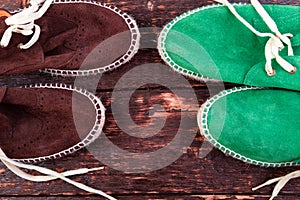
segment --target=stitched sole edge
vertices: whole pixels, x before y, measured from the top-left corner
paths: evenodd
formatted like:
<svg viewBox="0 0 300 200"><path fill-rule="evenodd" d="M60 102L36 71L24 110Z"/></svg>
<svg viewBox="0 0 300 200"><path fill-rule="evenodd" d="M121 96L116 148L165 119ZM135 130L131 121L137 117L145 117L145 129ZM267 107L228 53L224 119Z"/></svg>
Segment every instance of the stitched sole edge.
<svg viewBox="0 0 300 200"><path fill-rule="evenodd" d="M80 88L74 86L61 83L51 84L53 83L49 83L45 84L38 84L30 85L22 87L23 88L38 88L55 89L59 89L71 91L75 92L84 96L88 98L93 105L96 112L96 116L94 125L85 138L80 142L64 150L50 155L34 158L18 159L14 159L15 161L19 161L28 163L45 161L45 160L61 158L62 157L73 153L87 146L100 136L102 132L105 121L105 109L101 101L98 97L84 89Z"/></svg>
<svg viewBox="0 0 300 200"><path fill-rule="evenodd" d="M213 80L218 81L218 80L196 73L190 70L188 70L181 66L177 64L176 63L169 55L167 51L165 46L165 42L168 36L168 34L173 27L175 25L180 21L194 14L204 10L220 7L224 7L223 5L219 4L213 4L194 9L180 15L175 18L164 27L160 34L158 38L158 42L157 46L159 53L161 57L164 61L166 63L175 71L185 76L192 78L196 80ZM232 3L232 5L237 6L249 5L250 4L244 3Z"/></svg>
<svg viewBox="0 0 300 200"><path fill-rule="evenodd" d="M229 95L233 93L249 90L257 90L268 89L266 88L258 87L244 86L242 87L237 87L227 90L225 90L214 96L206 101L200 108L197 115L197 119L198 125L200 129L200 133L215 147L217 148L227 155L228 155L241 161L260 166L269 167L278 167L295 166L300 164L299 162L282 162L278 163L266 162L252 159L244 156L226 147L220 143L212 136L208 127L208 114L211 108L214 104L216 102L220 99Z"/></svg>
<svg viewBox="0 0 300 200"><path fill-rule="evenodd" d="M49 69L39 70L42 72L49 73L53 75L67 76L69 77L82 76L95 75L109 71L113 70L113 69L117 68L126 63L137 53L140 45L140 41L141 35L137 24L135 20L129 15L116 7L108 5L107 4L88 0L54 0L52 4L58 4L79 3L83 3L90 4L102 7L107 9L115 13L121 17L123 18L123 19L126 23L131 33L131 44L129 48L125 54L120 58L114 62L108 65L101 67L93 69L83 70L71 70L53 69Z"/></svg>

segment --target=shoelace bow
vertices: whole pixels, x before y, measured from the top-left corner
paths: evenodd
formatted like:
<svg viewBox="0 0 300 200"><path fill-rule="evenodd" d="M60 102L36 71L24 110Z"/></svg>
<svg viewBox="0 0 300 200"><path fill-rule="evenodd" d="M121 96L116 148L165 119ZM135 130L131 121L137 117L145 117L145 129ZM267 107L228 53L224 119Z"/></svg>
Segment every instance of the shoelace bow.
<svg viewBox="0 0 300 200"><path fill-rule="evenodd" d="M290 39L290 38L294 36L290 33L281 34L275 22L274 21L259 2L258 0L251 0L251 3L255 9L262 18L266 24L273 33L262 33L258 31L241 16L237 12L233 5L226 0L213 0L224 5L228 7L228 8L234 16L250 30L255 34L260 37L270 37L265 46L265 57L266 61L265 70L269 76L275 75L275 71L272 66L272 60L274 57L276 61L283 69L292 74L296 72L296 67L292 65L280 56L279 53L284 47L285 43L288 47L288 56L294 56L293 50Z"/></svg>
<svg viewBox="0 0 300 200"><path fill-rule="evenodd" d="M87 169L88 168L83 168L75 170L72 170L61 173L56 172L52 170L42 167L31 165L26 164L19 162L17 162L7 157L0 147L0 159L7 167L9 169L18 176L27 180L35 182L44 182L59 179L63 180L68 183L88 192L98 194L110 200L116 200L116 199L99 190L92 188L81 183L76 182L66 177L69 176L78 175L83 174L94 171L101 170L103 169L103 167ZM35 176L31 175L21 170L20 168L28 169L37 171L45 175Z"/></svg>
<svg viewBox="0 0 300 200"><path fill-rule="evenodd" d="M34 21L42 17L46 11L47 11L51 4L53 0L31 0L30 3L29 7L28 7L24 9L20 12L9 17L5 20L5 23L9 26L4 33L0 42L0 46L3 47L7 47L9 43L12 36L12 33L19 33L26 36L32 35L31 39L25 44L20 44L17 46L21 49L27 49L31 47L32 45L36 43L39 38L41 30L39 26L34 23Z"/></svg>

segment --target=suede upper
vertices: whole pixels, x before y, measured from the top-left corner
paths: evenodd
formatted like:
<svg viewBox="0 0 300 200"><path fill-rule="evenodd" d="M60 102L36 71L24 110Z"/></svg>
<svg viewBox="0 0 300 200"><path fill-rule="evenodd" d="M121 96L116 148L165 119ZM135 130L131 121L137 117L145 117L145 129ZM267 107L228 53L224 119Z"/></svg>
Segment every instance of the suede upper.
<svg viewBox="0 0 300 200"><path fill-rule="evenodd" d="M226 6L216 6L207 8L200 8L193 11L190 11L175 19L165 27L161 35L162 56L165 61L176 70L187 75L191 75L196 78L202 76L223 81L254 86L263 86L284 88L296 90L300 90L300 71L294 74L290 74L282 69L274 59L272 65L276 71L275 76L269 77L265 71L265 47L268 37L261 38L254 34L231 13ZM299 18L300 6L264 5L264 7L276 23L281 33L291 33L295 36L291 40L295 56L287 57L287 47L279 54L294 66L300 68L300 22ZM269 33L271 32L252 5L235 5L236 11L259 31Z"/></svg>
<svg viewBox="0 0 300 200"><path fill-rule="evenodd" d="M86 136L92 128L95 122L95 111L93 105L88 99L83 96L78 94L74 94L70 91L63 90L18 88L0 88L0 97L2 100L0 104L0 122L1 126L0 143L0 148L5 152L8 157L19 159L35 158L54 154L69 148L78 143Z"/></svg>
<svg viewBox="0 0 300 200"><path fill-rule="evenodd" d="M300 163L300 155L299 134L300 125L298 122L300 115L300 100L299 92L294 91L270 89L256 89L234 88L218 94L202 106L198 120L202 134L215 146L225 153L243 161L258 165L276 167L294 165Z"/></svg>
<svg viewBox="0 0 300 200"><path fill-rule="evenodd" d="M109 52L104 52L108 49L101 49L104 51L99 54L122 51L123 55L129 48L132 40L129 28L126 22L121 16L105 7L87 3L81 3L71 2L66 4L52 4L45 14L39 19L35 23L41 27L41 32L39 40L30 48L26 50L21 50L16 47L20 43L25 43L31 38L14 33L8 47L0 49L0 75L4 75L24 73L40 69L51 68L68 70L71 69L79 69L86 58L96 46L100 44L105 40L118 34L125 32L127 33L121 42L119 41L118 45L110 46ZM107 61L98 59L94 63L90 63L90 67L104 67ZM0 38L8 27L4 22L5 18L0 18Z"/></svg>

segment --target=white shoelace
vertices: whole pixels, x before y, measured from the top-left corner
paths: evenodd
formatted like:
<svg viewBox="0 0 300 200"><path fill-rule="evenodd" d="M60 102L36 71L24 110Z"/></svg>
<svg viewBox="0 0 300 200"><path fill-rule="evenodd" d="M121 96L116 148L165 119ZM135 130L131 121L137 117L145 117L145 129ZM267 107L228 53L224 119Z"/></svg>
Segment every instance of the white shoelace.
<svg viewBox="0 0 300 200"><path fill-rule="evenodd" d="M31 47L39 38L41 30L39 26L34 23L34 21L42 17L46 11L47 11L51 4L53 0L31 0L30 3L29 7L24 9L20 12L9 17L5 20L5 23L9 26L4 33L0 42L0 46L3 47L7 47L11 39L13 33L19 33L26 36L32 35L31 39L25 44L20 44L17 46L21 49L27 49ZM42 2L44 4L41 6Z"/></svg>
<svg viewBox="0 0 300 200"><path fill-rule="evenodd" d="M260 37L270 37L265 46L265 56L266 62L265 69L268 75L271 76L275 75L275 71L271 64L274 58L281 67L288 72L292 74L296 72L296 67L292 65L281 57L279 53L284 47L285 43L288 47L288 56L294 56L293 50L291 44L290 37L294 37L291 33L281 34L277 27L276 23L274 21L259 2L258 0L251 0L251 3L255 9L269 28L273 33L262 33L258 31L241 16L237 12L233 5L226 0L213 0L224 5L228 7L228 8L234 16L250 30L255 34Z"/></svg>
<svg viewBox="0 0 300 200"><path fill-rule="evenodd" d="M298 170L281 177L276 178L269 180L263 184L256 187L252 189L254 191L268 185L272 184L276 182L278 182L274 188L271 198L268 200L273 200L278 194L283 187L284 187L286 183L292 179L300 177L300 170Z"/></svg>
<svg viewBox="0 0 300 200"><path fill-rule="evenodd" d="M92 188L81 183L76 182L66 177L69 176L78 175L83 174L94 171L101 170L103 169L103 167L87 169L88 168L84 168L76 170L72 170L61 173L56 172L52 170L42 167L26 164L19 162L17 162L7 157L0 147L0 159L8 168L9 169L18 176L27 180L37 182L44 182L57 179L61 179L68 183L88 192L98 194L110 200L116 200L116 199L99 190ZM21 170L20 168L28 169L37 171L46 175L34 176L29 174Z"/></svg>

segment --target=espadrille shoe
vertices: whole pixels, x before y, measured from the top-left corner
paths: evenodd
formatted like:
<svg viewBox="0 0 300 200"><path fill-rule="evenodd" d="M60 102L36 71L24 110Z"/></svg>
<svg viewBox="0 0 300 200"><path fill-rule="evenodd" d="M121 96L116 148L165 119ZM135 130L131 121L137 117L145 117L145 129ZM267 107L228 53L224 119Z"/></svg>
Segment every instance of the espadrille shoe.
<svg viewBox="0 0 300 200"><path fill-rule="evenodd" d="M100 191L89 187L71 180L67 176L82 174L92 171L99 170L103 168L83 169L75 170L59 173L48 169L24 163L32 163L52 159L56 159L75 152L83 148L92 142L101 134L105 118L105 110L99 98L86 90L61 84L42 84L29 86L25 88L12 88L0 87L0 94L0 159L12 172L21 177L30 181L41 182L57 179L61 179L77 187L86 191L102 195L110 199L115 199ZM35 170L43 174L45 176L34 176L20 170L20 168Z"/></svg>
<svg viewBox="0 0 300 200"><path fill-rule="evenodd" d="M57 75L72 76L82 76L102 73L116 68L129 61L137 51L139 47L140 34L135 20L130 16L117 8L101 3L88 0L72 0L68 1L52 0L30 0L30 5L23 10L7 12L3 9L0 13L0 35L2 48L0 50L0 75L5 75L23 73L42 69L47 72Z"/></svg>
<svg viewBox="0 0 300 200"><path fill-rule="evenodd" d="M255 86L274 87L300 90L300 73L296 73L296 67L300 65L300 6L268 5L263 6L256 0L251 0L252 4L231 4L226 0L214 0L224 5L213 5L199 8L188 12L176 18L164 27L160 35L158 43L158 47L161 56L167 64L177 71L183 74L197 79L204 78L216 79L228 82Z"/></svg>
<svg viewBox="0 0 300 200"><path fill-rule="evenodd" d="M273 167L291 166L300 164L300 147L299 143L300 133L300 125L298 121L300 117L300 99L299 92L279 89L267 89L251 87L241 87L227 90L221 92L207 101L202 105L198 114L198 123L201 132L209 142L226 154L245 162L260 166ZM300 177L300 172L298 171L283 177L272 180L266 183L269 184L279 181L278 185L275 188L271 199L275 197L286 183L293 178Z"/></svg>

